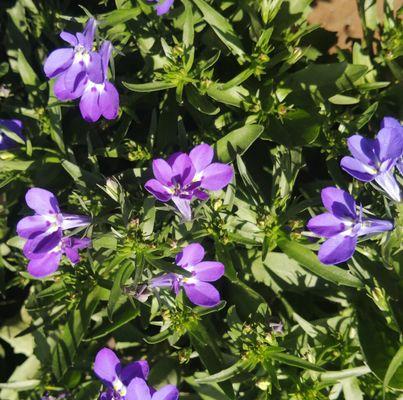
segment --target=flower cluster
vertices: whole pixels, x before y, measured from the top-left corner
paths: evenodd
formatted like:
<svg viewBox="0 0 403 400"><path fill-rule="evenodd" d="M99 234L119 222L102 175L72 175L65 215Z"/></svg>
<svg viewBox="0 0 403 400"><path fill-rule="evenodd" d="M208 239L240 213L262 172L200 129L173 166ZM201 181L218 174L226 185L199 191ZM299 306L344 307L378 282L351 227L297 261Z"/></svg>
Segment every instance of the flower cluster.
<svg viewBox="0 0 403 400"><path fill-rule="evenodd" d="M90 239L67 236L63 234L65 230L69 230L73 228L86 226L90 224L90 220L87 216L83 216L61 213L58 202L55 196L49 191L39 188L33 188L27 191L25 198L28 207L35 211L35 215L23 218L17 225L17 231L18 235L26 240L23 250L24 255L30 260L27 268L29 273L33 276L39 278L47 276L53 273L57 270L63 254L67 256L74 265L80 260L78 250L88 247L90 243Z"/></svg>
<svg viewBox="0 0 403 400"><path fill-rule="evenodd" d="M149 366L147 361L139 361L133 362L125 366L122 365L119 359L113 351L107 348L103 348L97 353L94 365L94 372L107 388L100 396L99 400L177 400L179 396L179 391L174 385L167 385L158 390L148 386L147 381L149 370Z"/></svg>
<svg viewBox="0 0 403 400"><path fill-rule="evenodd" d="M151 284L151 288L162 287L168 287L174 290L176 296L182 286L187 296L191 302L197 305L205 307L212 307L216 305L220 302L220 295L217 289L208 282L216 281L222 277L225 269L223 263L212 261L202 261L205 254L204 248L199 243L194 243L185 247L176 257L176 264L191 274L188 278L180 274L172 273L165 274L159 277L152 279Z"/></svg>
<svg viewBox="0 0 403 400"><path fill-rule="evenodd" d="M147 0L150 2L158 3L155 7L158 15L160 16L165 14L169 12L170 9L174 3L174 0Z"/></svg>
<svg viewBox="0 0 403 400"><path fill-rule="evenodd" d="M14 134L22 140L25 141L25 137L22 133L23 126L21 121L16 119L7 120L5 119L0 119L0 150L6 150L10 149L14 147L18 144L17 141L12 138L11 135Z"/></svg>
<svg viewBox="0 0 403 400"><path fill-rule="evenodd" d="M192 216L190 204L193 199L207 200L209 196L207 191L215 191L220 190L229 184L233 177L233 170L231 166L221 163L213 163L214 152L212 147L207 144L202 144L195 147L189 154L178 152L170 156L167 160L159 159L154 160L152 166L155 179L149 179L145 185L146 190L159 200L163 202L173 201L185 220L190 220Z"/></svg>
<svg viewBox="0 0 403 400"><path fill-rule="evenodd" d="M48 57L44 66L45 75L49 78L56 78L54 86L54 92L57 98L62 101L73 100L81 97L80 104L80 110L83 117L86 121L93 122L97 121L102 115L107 119L115 119L118 113L119 105L119 95L115 87L108 79L108 67L112 49L110 41L104 41L98 52L93 50L96 27L96 22L92 17L88 22L83 32L79 32L74 35L67 32L61 32L60 37L71 46L54 50Z"/></svg>
<svg viewBox="0 0 403 400"><path fill-rule="evenodd" d="M317 235L328 239L321 245L318 255L319 260L325 264L336 264L346 261L351 258L355 251L357 241L359 237L367 238L375 234L391 230L395 227L391 222L365 217L362 205L358 211L354 198L348 193L334 187L329 187L322 190L321 196L324 207L329 211L311 219L306 226ZM391 117L385 117L381 124L381 128L375 139L369 139L357 134L350 137L347 141L348 147L353 157L349 156L343 157L340 164L342 169L360 181L367 182L375 181L388 195L391 199L397 202L401 202L401 191L394 174L395 166L402 175L403 169L403 128L397 120Z"/></svg>

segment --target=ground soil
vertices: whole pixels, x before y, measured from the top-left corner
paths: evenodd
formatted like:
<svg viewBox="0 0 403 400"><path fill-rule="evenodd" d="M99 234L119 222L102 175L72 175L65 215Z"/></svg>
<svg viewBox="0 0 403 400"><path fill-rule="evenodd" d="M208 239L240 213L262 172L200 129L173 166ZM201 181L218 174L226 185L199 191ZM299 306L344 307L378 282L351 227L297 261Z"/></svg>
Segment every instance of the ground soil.
<svg viewBox="0 0 403 400"><path fill-rule="evenodd" d="M356 0L317 0L311 13L308 19L311 24L318 24L328 31L335 32L337 33L337 47L342 48L349 48L351 44L350 45L349 38L361 38L363 34ZM382 19L383 0L376 0L378 4L378 15ZM403 6L403 0L395 0L395 11Z"/></svg>

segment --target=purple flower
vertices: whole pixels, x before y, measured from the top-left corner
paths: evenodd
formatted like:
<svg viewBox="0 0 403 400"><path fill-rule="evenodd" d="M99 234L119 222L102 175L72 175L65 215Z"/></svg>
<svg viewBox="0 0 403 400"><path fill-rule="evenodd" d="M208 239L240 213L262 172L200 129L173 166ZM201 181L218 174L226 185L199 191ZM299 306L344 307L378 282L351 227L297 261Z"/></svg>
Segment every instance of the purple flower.
<svg viewBox="0 0 403 400"><path fill-rule="evenodd" d="M231 166L221 163L212 163L214 152L211 146L206 144L202 144L195 147L189 154L179 152L170 156L167 161L160 159L153 160L153 172L156 179L148 180L145 185L146 190L159 200L163 202L173 201L185 220L191 220L191 212L190 203L193 198L197 198L201 200L207 200L209 196L206 190L216 191L221 189L228 185L233 177L233 170Z"/></svg>
<svg viewBox="0 0 403 400"><path fill-rule="evenodd" d="M83 117L86 121L93 122L97 121L102 116L109 120L114 119L117 117L119 106L119 95L115 87L108 79L108 67L112 49L111 42L105 41L102 46L99 53L102 61L101 65L102 77L102 81L98 82L92 80L90 76L86 78L84 91L83 92L80 103L80 110Z"/></svg>
<svg viewBox="0 0 403 400"><path fill-rule="evenodd" d="M353 157L348 156L341 159L341 167L348 173L357 179L366 182L375 180L382 189L395 201L400 201L400 188L393 174L393 169L398 160L401 156L403 151L403 137L400 126L398 127L389 124L390 120L386 120L386 126L385 123L374 140L365 138L360 135L353 135L348 140L348 146Z"/></svg>
<svg viewBox="0 0 403 400"><path fill-rule="evenodd" d="M393 229L393 224L387 221L369 218L364 218L362 214L362 206L358 213L354 198L348 193L340 189L333 187L327 187L321 191L322 202L328 212L321 214L310 219L307 226L314 233L327 239L321 246L318 255L319 260L325 264L338 264L351 258L356 248L357 240L358 236L367 236Z"/></svg>
<svg viewBox="0 0 403 400"><path fill-rule="evenodd" d="M123 367L119 359L113 351L107 348L103 348L97 353L94 365L94 371L108 389L100 395L99 400L174 400L178 399L179 393L176 387L168 385L157 391L150 389L146 383L149 372L149 367L147 361L139 361L133 362Z"/></svg>
<svg viewBox="0 0 403 400"><path fill-rule="evenodd" d="M157 13L157 15L161 16L169 12L170 9L174 3L174 0L147 0L150 2L156 2L159 4L155 6Z"/></svg>
<svg viewBox="0 0 403 400"><path fill-rule="evenodd" d="M14 119L10 120L0 119L0 150L6 150L14 147L19 144L7 135L4 131L7 130L12 132L19 136L23 140L25 141L25 137L22 133L22 128L23 126L21 121Z"/></svg>
<svg viewBox="0 0 403 400"><path fill-rule="evenodd" d="M151 283L151 287L169 287L173 289L177 295L182 286L187 296L191 302L197 305L205 307L213 307L221 301L220 294L216 288L208 282L212 282L221 278L224 274L225 267L222 263L213 261L202 261L205 254L204 248L198 243L187 245L176 257L176 264L192 274L189 278L182 275L174 273L169 273L156 278L152 279Z"/></svg>
<svg viewBox="0 0 403 400"><path fill-rule="evenodd" d="M62 255L65 254L70 260L74 264L79 261L79 257L78 250L88 247L90 243L90 239L85 238L81 239L73 237L63 237L63 231L65 230L88 225L90 222L90 218L86 216L72 215L61 212L56 197L50 192L46 190L38 188L33 188L28 190L25 197L27 205L35 211L35 215L26 217L19 221L17 225L17 232L20 237L27 239L23 250L24 254L30 261L27 268L29 273L33 276L38 278L47 276L56 271L60 262Z"/></svg>
<svg viewBox="0 0 403 400"><path fill-rule="evenodd" d="M54 89L56 97L60 100L71 100L80 97L84 89L84 84L88 75L93 82L102 83L101 62L101 58L99 54L93 51L93 45L96 26L96 21L92 18L88 21L83 33L80 32L75 35L67 32L61 32L60 37L72 47L61 48L54 51L49 55L44 65L44 72L48 78L57 78Z"/></svg>
<svg viewBox="0 0 403 400"><path fill-rule="evenodd" d="M392 117L384 117L382 121L381 122L381 128L388 128L397 129L400 133L400 135L403 141L403 127L398 120ZM400 157L397 161L396 166L398 169L401 175L403 175L403 151Z"/></svg>

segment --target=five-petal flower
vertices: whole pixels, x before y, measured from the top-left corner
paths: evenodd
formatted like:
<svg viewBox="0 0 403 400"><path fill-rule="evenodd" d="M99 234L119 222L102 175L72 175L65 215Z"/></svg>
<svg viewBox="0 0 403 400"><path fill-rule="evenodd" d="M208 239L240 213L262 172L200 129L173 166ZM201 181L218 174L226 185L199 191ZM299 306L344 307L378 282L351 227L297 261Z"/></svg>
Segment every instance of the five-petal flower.
<svg viewBox="0 0 403 400"><path fill-rule="evenodd" d="M318 255L320 261L325 264L338 264L351 258L355 251L357 240L359 236L367 236L393 229L393 224L388 221L363 217L362 206L358 212L355 201L349 193L340 189L333 187L327 187L321 191L322 202L328 212L321 214L310 219L307 226L314 233L327 239L321 246Z"/></svg>
<svg viewBox="0 0 403 400"><path fill-rule="evenodd" d="M166 161L162 159L155 159L152 166L155 179L151 179L146 182L145 188L159 200L163 202L173 201L177 208L183 216L185 220L190 220L192 216L190 204L193 198L197 198L201 200L207 200L209 196L207 191L214 191L222 189L229 184L233 177L233 170L231 166L221 163L212 163L214 152L211 146L206 144L197 145L189 154L179 152L172 155Z"/></svg>
<svg viewBox="0 0 403 400"><path fill-rule="evenodd" d="M395 201L399 202L401 198L400 192L400 188L393 174L394 166L402 155L403 149L403 136L400 129L386 121L375 139L370 139L357 135L351 136L348 140L348 146L353 157L347 156L341 160L341 166L344 170L357 179L366 182L375 180L382 189Z"/></svg>
<svg viewBox="0 0 403 400"><path fill-rule="evenodd" d="M58 202L54 194L44 189L38 188L33 188L28 190L25 197L28 207L35 211L35 215L24 217L17 225L17 232L20 237L27 239L23 249L24 254L30 261L27 268L29 273L35 277L44 277L56 271L60 262L62 255L66 254L73 264L79 262L78 250L89 246L90 240L86 238L82 239L71 237L63 237L63 231L77 227L86 226L90 224L90 218L86 216L74 215L63 213L60 210Z"/></svg>
<svg viewBox="0 0 403 400"><path fill-rule="evenodd" d="M151 283L151 287L169 287L173 289L177 295L182 286L190 301L194 304L205 307L212 307L218 304L221 300L219 291L208 282L218 281L224 274L225 268L222 263L214 261L202 261L205 254L204 248L199 243L194 243L185 247L176 257L175 263L191 274L191 276L184 276L180 274L173 273L169 273L152 279Z"/></svg>

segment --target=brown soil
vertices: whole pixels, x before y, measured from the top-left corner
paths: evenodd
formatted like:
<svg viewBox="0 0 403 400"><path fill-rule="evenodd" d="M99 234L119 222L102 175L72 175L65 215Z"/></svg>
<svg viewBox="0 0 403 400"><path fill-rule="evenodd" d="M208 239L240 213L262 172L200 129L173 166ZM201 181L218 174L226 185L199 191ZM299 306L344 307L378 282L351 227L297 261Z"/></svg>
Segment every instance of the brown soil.
<svg viewBox="0 0 403 400"><path fill-rule="evenodd" d="M328 31L336 32L338 40L337 46L341 48L349 48L350 46L348 39L351 38L361 38L363 34L357 6L356 0L317 0L315 5L308 19L309 22L313 24L318 24ZM378 15L382 17L383 0L376 0L378 7ZM395 0L395 8L396 10L403 6L403 0Z"/></svg>

